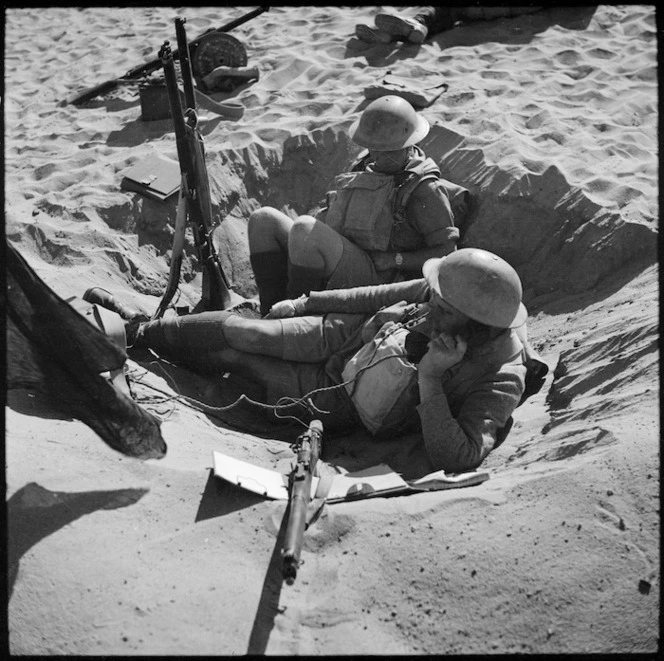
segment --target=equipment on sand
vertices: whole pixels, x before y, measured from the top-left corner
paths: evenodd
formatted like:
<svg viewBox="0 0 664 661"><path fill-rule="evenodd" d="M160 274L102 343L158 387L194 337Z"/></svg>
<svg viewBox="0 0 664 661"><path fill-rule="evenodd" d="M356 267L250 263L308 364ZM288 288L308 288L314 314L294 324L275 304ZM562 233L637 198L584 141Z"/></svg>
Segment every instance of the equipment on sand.
<svg viewBox="0 0 664 661"><path fill-rule="evenodd" d="M247 53L241 42L231 35L223 33L212 33L202 39L198 47L192 53L192 70L197 80L203 79L214 70L222 66L232 68L247 67ZM213 86L205 85L212 90Z"/></svg>
<svg viewBox="0 0 664 661"><path fill-rule="evenodd" d="M313 420L306 431L299 436L293 448L297 455L297 459L289 479L289 493L288 520L282 553L283 563L283 577L288 585L292 585L295 580L300 561L304 533L306 525L308 506L312 499L312 481L321 451L323 427L319 420Z"/></svg>
<svg viewBox="0 0 664 661"><path fill-rule="evenodd" d="M192 53L192 70L198 88L203 92L231 92L237 87L252 80L258 80L259 72L257 68L247 67L247 53L242 43L234 37L225 33L214 32L203 38L196 49Z"/></svg>
<svg viewBox="0 0 664 661"><path fill-rule="evenodd" d="M415 19L403 17L387 13L378 13L374 19L377 28L393 37L407 41L414 44L422 44L428 35L428 29L423 23Z"/></svg>
<svg viewBox="0 0 664 661"><path fill-rule="evenodd" d="M410 332L406 325L389 321L384 324L376 335L359 349L347 362L342 374L346 389L364 426L372 435L382 437L392 437L403 432L412 418L418 402L417 367L407 359L405 341Z"/></svg>
<svg viewBox="0 0 664 661"><path fill-rule="evenodd" d="M187 108L183 113L176 77L173 56L167 40L159 52L164 69L175 132L178 157L182 176L168 286L153 319L158 319L163 315L178 286L184 246L184 234L187 219L191 222L199 261L203 270L202 303L203 310L217 310L229 307L231 303L230 287L214 245L212 234L212 217L211 202L203 139L197 125L196 102L183 19L177 17L176 26L185 98Z"/></svg>
<svg viewBox="0 0 664 661"><path fill-rule="evenodd" d="M414 108L419 109L431 106L437 98L448 90L449 86L442 75L427 76L427 81L409 76L394 75L389 71L378 80L364 89L364 94L367 99L374 100L387 95L396 95L408 101Z"/></svg>
<svg viewBox="0 0 664 661"><path fill-rule="evenodd" d="M138 161L122 173L123 177L120 184L120 189L136 192L155 200L163 202L173 195L177 194L180 188L181 180L180 170L178 162L162 155L158 152L154 151Z"/></svg>
<svg viewBox="0 0 664 661"><path fill-rule="evenodd" d="M80 105L102 94L112 91L121 84L135 82L158 70L162 65L161 57L158 57L131 70L119 78L110 80L80 92L65 102L71 104ZM264 12L269 11L269 7L260 7L216 29L210 28L189 43L190 51L194 51L206 36L216 32L221 33L228 32L254 18ZM176 51L172 54L176 57L180 54Z"/></svg>
<svg viewBox="0 0 664 661"><path fill-rule="evenodd" d="M233 67L221 65L214 69L208 74L198 81L200 85L209 90L220 91L231 91L242 84L259 79L259 70L255 67Z"/></svg>

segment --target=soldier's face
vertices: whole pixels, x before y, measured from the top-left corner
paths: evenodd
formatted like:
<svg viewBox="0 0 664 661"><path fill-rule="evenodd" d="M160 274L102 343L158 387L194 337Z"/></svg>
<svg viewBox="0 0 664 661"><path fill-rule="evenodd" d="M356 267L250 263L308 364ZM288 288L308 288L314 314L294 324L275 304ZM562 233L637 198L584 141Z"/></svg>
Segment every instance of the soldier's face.
<svg viewBox="0 0 664 661"><path fill-rule="evenodd" d="M445 332L451 334L455 334L461 331L467 324L470 318L448 303L434 291L431 291L429 300L430 310L428 317L431 338Z"/></svg>
<svg viewBox="0 0 664 661"><path fill-rule="evenodd" d="M374 161L374 166L376 170L383 172L395 172L404 168L410 152L410 146L402 149L390 151L377 151L369 150L370 154Z"/></svg>

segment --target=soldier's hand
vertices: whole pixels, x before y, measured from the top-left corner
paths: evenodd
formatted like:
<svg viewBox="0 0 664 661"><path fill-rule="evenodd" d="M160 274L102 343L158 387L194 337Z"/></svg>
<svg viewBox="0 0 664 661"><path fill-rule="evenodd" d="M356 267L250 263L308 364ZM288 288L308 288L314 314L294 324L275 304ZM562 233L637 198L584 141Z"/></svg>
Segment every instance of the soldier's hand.
<svg viewBox="0 0 664 661"><path fill-rule="evenodd" d="M377 272L385 271L396 268L396 265L394 259L394 253L390 252L376 251L370 251L370 256Z"/></svg>
<svg viewBox="0 0 664 661"><path fill-rule="evenodd" d="M467 349L467 341L459 335L453 336L446 333L442 333L429 342L428 346L428 350L418 365L418 372L424 377L440 377L444 371L457 364L463 357Z"/></svg>
<svg viewBox="0 0 664 661"><path fill-rule="evenodd" d="M268 313L265 317L267 319L275 319L292 317L304 314L307 297L303 295L297 299L288 299L277 302L273 305Z"/></svg>
<svg viewBox="0 0 664 661"><path fill-rule="evenodd" d="M380 310L369 319L364 325L362 332L362 337L364 342L368 342L373 338L383 325L389 321L398 323L407 311L417 304L412 304L408 305L405 300L384 308Z"/></svg>

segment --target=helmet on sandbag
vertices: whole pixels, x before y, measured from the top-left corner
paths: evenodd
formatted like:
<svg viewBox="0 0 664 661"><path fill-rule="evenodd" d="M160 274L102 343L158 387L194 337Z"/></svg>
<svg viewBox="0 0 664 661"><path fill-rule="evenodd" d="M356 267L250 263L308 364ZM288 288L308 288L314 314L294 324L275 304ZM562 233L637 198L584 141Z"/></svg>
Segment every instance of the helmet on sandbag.
<svg viewBox="0 0 664 661"><path fill-rule="evenodd" d="M488 251L474 248L463 248L444 257L427 260L423 266L423 274L429 286L433 290L446 302L471 319L492 327L505 328L516 328L526 321L527 311L521 302L522 296L522 285L519 277L513 267L500 257Z"/></svg>
<svg viewBox="0 0 664 661"><path fill-rule="evenodd" d="M430 127L428 122L423 116L419 115L408 101L396 95L386 95L371 102L365 109L360 118L353 123L350 128L350 137L357 144L375 151L395 151L415 144L422 140L428 133Z"/></svg>

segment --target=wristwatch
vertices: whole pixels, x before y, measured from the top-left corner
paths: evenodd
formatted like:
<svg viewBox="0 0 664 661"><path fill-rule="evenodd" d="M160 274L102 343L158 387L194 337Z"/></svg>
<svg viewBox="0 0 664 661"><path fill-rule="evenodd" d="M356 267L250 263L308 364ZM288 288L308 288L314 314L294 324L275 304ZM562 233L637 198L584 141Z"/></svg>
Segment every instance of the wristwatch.
<svg viewBox="0 0 664 661"><path fill-rule="evenodd" d="M403 258L402 253L399 252L395 253L394 258L395 263L398 268L402 268L401 267L403 263Z"/></svg>

